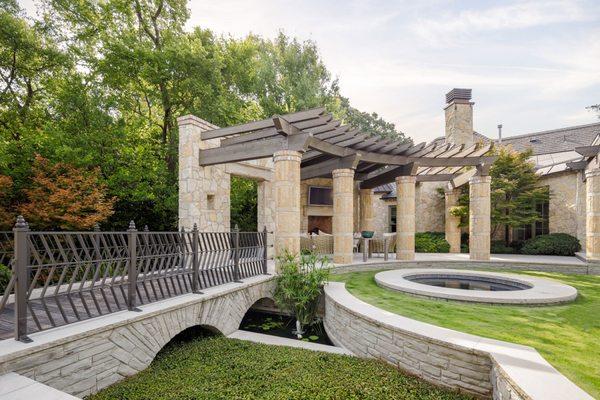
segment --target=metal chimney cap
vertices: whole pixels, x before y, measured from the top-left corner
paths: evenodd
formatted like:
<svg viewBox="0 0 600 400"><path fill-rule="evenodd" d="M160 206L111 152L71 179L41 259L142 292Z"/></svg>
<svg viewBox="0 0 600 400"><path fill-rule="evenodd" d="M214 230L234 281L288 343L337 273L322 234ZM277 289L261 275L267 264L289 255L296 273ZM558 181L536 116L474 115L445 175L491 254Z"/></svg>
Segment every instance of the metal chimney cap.
<svg viewBox="0 0 600 400"><path fill-rule="evenodd" d="M454 88L446 94L446 103L450 103L455 100L460 100L467 101L471 100L472 96L472 89L456 88Z"/></svg>

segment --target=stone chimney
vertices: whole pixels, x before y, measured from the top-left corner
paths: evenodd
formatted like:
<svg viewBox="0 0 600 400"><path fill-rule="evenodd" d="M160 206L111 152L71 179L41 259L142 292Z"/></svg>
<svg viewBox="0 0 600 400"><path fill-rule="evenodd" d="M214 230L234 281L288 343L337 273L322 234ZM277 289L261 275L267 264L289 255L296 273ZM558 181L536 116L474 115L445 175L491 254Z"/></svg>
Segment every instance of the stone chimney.
<svg viewBox="0 0 600 400"><path fill-rule="evenodd" d="M463 89L455 88L446 94L445 121L445 138L447 143L470 145L474 143L473 128L473 102L471 102L471 89Z"/></svg>

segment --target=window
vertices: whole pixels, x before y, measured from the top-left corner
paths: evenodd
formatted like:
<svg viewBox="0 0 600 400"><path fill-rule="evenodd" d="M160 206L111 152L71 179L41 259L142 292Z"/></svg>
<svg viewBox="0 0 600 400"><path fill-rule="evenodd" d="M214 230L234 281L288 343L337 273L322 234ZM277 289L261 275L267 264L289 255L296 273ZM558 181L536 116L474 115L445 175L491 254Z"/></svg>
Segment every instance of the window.
<svg viewBox="0 0 600 400"><path fill-rule="evenodd" d="M514 229L513 234L513 240L518 241L522 241L530 239L536 236L542 235L549 234L549 201L545 201L540 203L536 204L536 209L538 213L542 219L534 223L522 226Z"/></svg>
<svg viewBox="0 0 600 400"><path fill-rule="evenodd" d="M325 206L329 206L333 205L332 188L330 187L322 187L310 186L309 189L308 204L311 205Z"/></svg>
<svg viewBox="0 0 600 400"><path fill-rule="evenodd" d="M207 209L210 210L214 210L215 208L215 195L213 194L207 194Z"/></svg>
<svg viewBox="0 0 600 400"><path fill-rule="evenodd" d="M389 206L389 232L396 232L396 221L397 211L396 206Z"/></svg>

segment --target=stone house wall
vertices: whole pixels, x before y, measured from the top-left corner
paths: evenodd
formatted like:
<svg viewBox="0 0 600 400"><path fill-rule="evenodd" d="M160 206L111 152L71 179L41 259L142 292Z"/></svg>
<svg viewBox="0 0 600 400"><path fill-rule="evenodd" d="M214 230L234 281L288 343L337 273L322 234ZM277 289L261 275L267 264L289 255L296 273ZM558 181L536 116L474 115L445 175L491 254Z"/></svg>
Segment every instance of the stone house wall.
<svg viewBox="0 0 600 400"><path fill-rule="evenodd" d="M444 186L445 182L422 182L417 184L415 193L416 211L415 228L416 232L425 232L429 231L444 232L445 228L444 223L444 216L445 202L443 196L438 195L437 188ZM389 232L390 207L396 205L396 199L383 199L378 195L373 203L375 217L374 222L376 232Z"/></svg>

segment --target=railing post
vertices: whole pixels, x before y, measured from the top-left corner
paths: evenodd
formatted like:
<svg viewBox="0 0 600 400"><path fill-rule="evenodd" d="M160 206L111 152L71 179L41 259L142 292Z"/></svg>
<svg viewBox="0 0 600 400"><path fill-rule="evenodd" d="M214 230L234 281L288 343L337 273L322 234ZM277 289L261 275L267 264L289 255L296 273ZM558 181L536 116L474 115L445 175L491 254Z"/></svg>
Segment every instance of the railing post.
<svg viewBox="0 0 600 400"><path fill-rule="evenodd" d="M128 271L128 296L127 300L128 310L133 311L142 311L136 307L137 287L137 230L134 221L130 221L128 231L128 252L129 256Z"/></svg>
<svg viewBox="0 0 600 400"><path fill-rule="evenodd" d="M192 277L193 281L192 286L193 293L201 294L199 287L199 233L198 228L196 223L194 223L192 233L192 251L193 255L192 256L192 269L193 267Z"/></svg>
<svg viewBox="0 0 600 400"><path fill-rule="evenodd" d="M263 252L263 261L262 259L263 264L262 266L263 270L263 274L268 275L267 261L268 259L268 242L267 244L268 237L267 228L265 225L262 233L263 237L263 245L264 243Z"/></svg>
<svg viewBox="0 0 600 400"><path fill-rule="evenodd" d="M15 287L15 339L22 342L28 343L32 341L27 335L27 295L29 284L29 277L28 268L30 259L28 234L29 232L29 227L21 214L17 218L16 223L13 229L14 235L14 255L13 272L16 278Z"/></svg>
<svg viewBox="0 0 600 400"><path fill-rule="evenodd" d="M242 283L241 282L240 277L239 264L240 260L239 259L239 236L240 234L238 225L236 223L234 230L233 235L234 233L234 282Z"/></svg>
<svg viewBox="0 0 600 400"><path fill-rule="evenodd" d="M384 261L388 261L388 238L386 237L384 237Z"/></svg>

